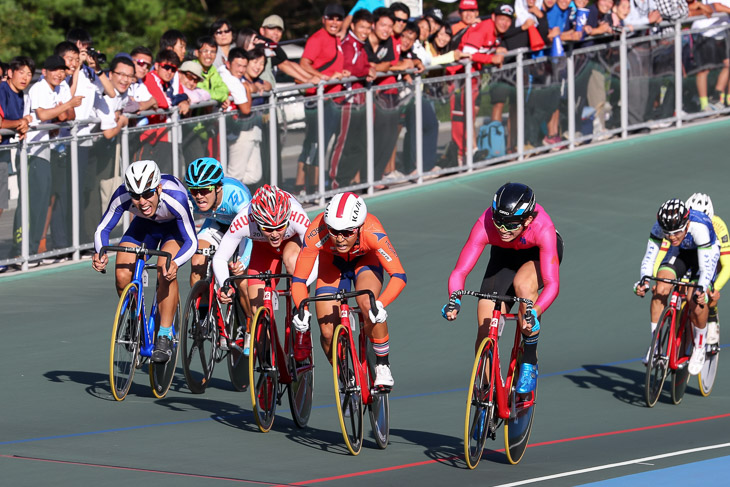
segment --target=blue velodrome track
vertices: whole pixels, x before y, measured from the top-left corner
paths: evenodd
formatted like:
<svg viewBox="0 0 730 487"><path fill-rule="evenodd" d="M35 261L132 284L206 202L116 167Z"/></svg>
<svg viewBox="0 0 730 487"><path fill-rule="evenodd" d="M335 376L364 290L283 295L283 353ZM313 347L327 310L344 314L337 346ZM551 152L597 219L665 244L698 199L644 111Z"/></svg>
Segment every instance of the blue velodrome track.
<svg viewBox="0 0 730 487"><path fill-rule="evenodd" d="M694 377L681 404L672 406L667 389L654 409L643 406L644 367L639 360L649 344L648 302L631 294L657 207L667 198L703 191L712 195L717 213L730 219L729 166L726 146L730 123L723 121L589 148L367 199L369 208L384 223L406 268L409 286L390 308L391 354L396 386L391 397L391 444L383 452L369 436L359 457L348 456L339 433L330 368L318 349L314 408L308 429L295 427L284 399L271 433L259 433L252 416L249 394L233 392L222 365L204 395L189 393L180 370L167 398L154 400L144 373L138 375L127 399L119 404L112 399L107 378L110 331L116 299L111 275L93 273L88 262L0 279L0 386L0 485L117 485L142 484L188 486L243 484L262 485L552 485L691 485L723 479L730 466L730 359L722 349L717 383L710 397L701 397ZM446 324L438 312L446 297L446 281L471 226L490 202L492 192L507 180L529 183L565 238L560 297L545 315L539 349L541 378L531 445L519 466L508 465L500 430L475 472L467 469L462 456L463 415L475 333L475 302L466 302L458 321ZM484 257L466 283L477 288L486 262ZM722 344L730 343L730 331L723 330ZM720 303L720 318L726 318L727 305Z"/></svg>

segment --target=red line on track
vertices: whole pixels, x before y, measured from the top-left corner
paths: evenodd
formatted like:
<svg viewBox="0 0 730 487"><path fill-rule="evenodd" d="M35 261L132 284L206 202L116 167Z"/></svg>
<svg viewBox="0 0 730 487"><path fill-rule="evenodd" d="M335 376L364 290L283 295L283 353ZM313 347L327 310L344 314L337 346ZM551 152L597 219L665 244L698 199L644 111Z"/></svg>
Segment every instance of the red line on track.
<svg viewBox="0 0 730 487"><path fill-rule="evenodd" d="M730 413L713 416L693 419L669 423L608 432L549 441L528 445L528 448L595 438L622 434L675 426L730 417ZM403 469L438 463L449 461L460 458L462 456L435 460L431 460L359 472L298 482L288 485L306 485L368 475L390 471ZM504 449L494 451L503 453Z"/></svg>

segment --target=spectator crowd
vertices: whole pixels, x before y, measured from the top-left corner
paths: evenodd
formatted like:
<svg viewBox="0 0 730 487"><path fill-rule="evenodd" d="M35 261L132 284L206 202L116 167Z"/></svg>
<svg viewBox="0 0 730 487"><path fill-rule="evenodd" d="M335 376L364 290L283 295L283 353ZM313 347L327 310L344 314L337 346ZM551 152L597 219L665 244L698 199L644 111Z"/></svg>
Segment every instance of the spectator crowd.
<svg viewBox="0 0 730 487"><path fill-rule="evenodd" d="M324 7L320 29L308 36L300 60L289 59L281 43L286 28L282 16L269 14L257 29L236 29L228 19L214 21L208 35L190 41L177 29L163 33L154 51L145 45L112 56L108 66L104 55L94 49L90 32L73 28L42 63L21 55L1 64L0 127L14 131L0 142L0 215L8 206L8 178L16 165L8 145L24 138L28 143L29 235L22 234L19 210L15 217L10 259L19 255L22 239L28 239L31 253L71 247L71 180L69 128L47 128L39 124L94 120L78 124L74 129L79 141L77 153L81 243L89 242L120 174L120 131L126 127L136 127L130 139L130 159L154 159L163 173L172 173L173 147L169 123L175 113L184 119L221 109L229 115L226 133L220 135L216 124L193 121L182 124L181 161L203 156L220 157L217 137L226 137L227 175L253 187L268 183L271 159L281 166L281 154L270 154L270 136L281 137L282 130L271 130L268 114L254 107L267 104L267 94L276 86L279 73L306 85L304 106L305 132L292 191L308 193L317 186L320 154L325 153L328 187L332 189L365 182L367 153L365 133L367 120L365 88L373 86L375 180L397 181L416 174L417 139L413 79L465 73L468 59L474 76L425 84L421 115L423 173L465 164L467 124L472 124L472 146L481 158L498 157L516 150L516 70L492 70L486 90L480 74L505 64L508 51L526 47L533 62L525 68L525 147L560 146L565 137L565 50L610 43L624 30L628 36L662 34L651 41L633 44L629 52L629 125L657 119L657 126L674 116L674 29L663 22L705 15L690 26L704 31L687 37L682 58L684 74L696 76L693 88L698 111L717 112L729 104L727 18L712 15L730 12L730 0L713 3L689 0L527 0L500 4L486 13L475 0L459 0L458 11L447 17L436 7L415 18L406 4L395 2L386 7L383 0L359 0L349 11L335 2ZM588 54L575 57L576 115L581 133L599 141L609 137L618 123L611 110L618 104L617 73L610 56L619 57L616 49L605 54ZM451 130L447 149L438 151L439 108L447 105ZM317 87L324 81L324 151L319 146ZM396 151L401 131L404 135L402 151ZM477 128L477 115L485 121Z"/></svg>

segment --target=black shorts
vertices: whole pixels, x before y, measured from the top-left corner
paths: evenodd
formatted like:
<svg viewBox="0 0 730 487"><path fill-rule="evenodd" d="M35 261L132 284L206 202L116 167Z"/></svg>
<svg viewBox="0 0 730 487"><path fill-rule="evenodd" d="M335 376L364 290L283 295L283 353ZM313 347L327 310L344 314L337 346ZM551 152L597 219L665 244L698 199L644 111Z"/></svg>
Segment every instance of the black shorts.
<svg viewBox="0 0 730 487"><path fill-rule="evenodd" d="M495 246L491 246L489 262L481 285L480 292L487 294L494 293L501 295L514 296L515 292L513 282L517 271L526 263L532 261L539 262L539 248L535 247L521 250L503 248ZM556 233L558 258L562 263L563 251L563 240L559 233ZM543 289L543 284L542 277L538 274L538 283L539 289Z"/></svg>
<svg viewBox="0 0 730 487"><path fill-rule="evenodd" d="M714 69L723 66L723 60L727 58L727 54L725 38L719 39L709 37L697 36L694 53L695 63L698 68L702 70Z"/></svg>

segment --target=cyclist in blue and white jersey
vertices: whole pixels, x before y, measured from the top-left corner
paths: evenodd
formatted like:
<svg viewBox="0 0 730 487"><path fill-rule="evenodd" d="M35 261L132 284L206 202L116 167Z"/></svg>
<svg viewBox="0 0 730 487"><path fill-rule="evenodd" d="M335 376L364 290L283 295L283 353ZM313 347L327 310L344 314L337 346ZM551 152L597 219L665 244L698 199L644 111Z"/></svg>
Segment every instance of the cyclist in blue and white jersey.
<svg viewBox="0 0 730 487"><path fill-rule="evenodd" d="M108 255L99 255L100 248L109 244L109 236L126 210L135 216L120 242L120 246L137 247L144 243L147 248L164 250L174 256L167 271L165 267L166 259L160 257L157 262L158 274L158 308L160 316L160 327L151 359L156 362L165 362L170 359L172 352L172 326L179 299L177 277L177 270L192 257L197 247L197 240L194 223L183 184L172 175L161 175L157 164L149 159L132 163L125 172L124 183L115 191L95 233L95 252L91 266L100 273L108 263ZM119 253L116 260L115 274L117 291L119 295L132 279L136 254Z"/></svg>
<svg viewBox="0 0 730 487"><path fill-rule="evenodd" d="M251 194L248 188L235 178L224 177L222 164L214 158L204 157L195 160L189 164L185 177L185 181L195 217L201 217L206 218L198 234L198 249L218 247L223 237L237 214L251 202ZM190 280L191 287L206 274L205 256L196 253L192 259L192 266ZM239 259L235 266L239 272L248 267L252 246L250 240L244 239L239 248Z"/></svg>
<svg viewBox="0 0 730 487"><path fill-rule="evenodd" d="M709 310L707 293L711 290L720 253L720 245L715 233L711 219L704 213L690 209L680 199L670 199L661 206L657 214L657 221L652 228L646 252L641 265L641 276L652 276L662 239L667 239L671 245L658 268L657 277L672 279L681 279L690 270L690 279L697 282L701 289L696 289L693 298L688 300L690 318L694 326L694 348L688 367L690 374L697 375L701 370L705 360L705 351L706 327ZM666 305L671 285L663 282L657 282L650 305L651 325L652 335L655 330L662 311ZM649 287L648 282L641 286L641 279L634 286L635 293L643 298ZM649 361L650 349L645 360Z"/></svg>

